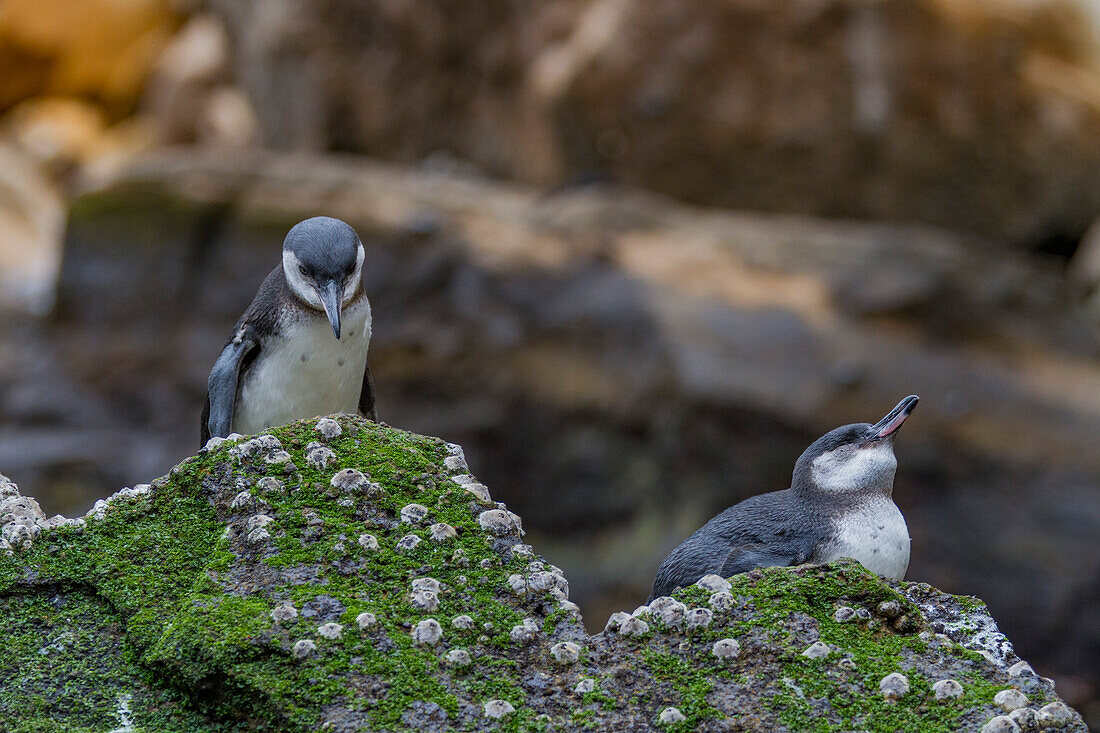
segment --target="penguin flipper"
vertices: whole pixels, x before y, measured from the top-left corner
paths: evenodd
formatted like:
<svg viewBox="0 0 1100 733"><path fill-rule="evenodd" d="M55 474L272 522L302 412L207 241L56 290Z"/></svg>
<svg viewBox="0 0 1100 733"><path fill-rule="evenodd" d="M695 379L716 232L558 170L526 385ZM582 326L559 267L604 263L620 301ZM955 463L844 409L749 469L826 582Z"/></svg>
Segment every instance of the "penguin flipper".
<svg viewBox="0 0 1100 733"><path fill-rule="evenodd" d="M214 365L208 378L208 393L201 427L204 446L210 437L224 437L230 434L235 405L240 372L243 362L258 346L257 341L242 333L238 333L224 348Z"/></svg>
<svg viewBox="0 0 1100 733"><path fill-rule="evenodd" d="M368 363L365 367L363 384L359 400L359 411L366 417L374 422L378 422L378 416L375 403L374 384Z"/></svg>
<svg viewBox="0 0 1100 733"><path fill-rule="evenodd" d="M724 560L721 570L718 574L725 578L760 567L777 567L795 565L803 561L797 552L787 551L783 548L767 548L761 545L750 544L732 547Z"/></svg>

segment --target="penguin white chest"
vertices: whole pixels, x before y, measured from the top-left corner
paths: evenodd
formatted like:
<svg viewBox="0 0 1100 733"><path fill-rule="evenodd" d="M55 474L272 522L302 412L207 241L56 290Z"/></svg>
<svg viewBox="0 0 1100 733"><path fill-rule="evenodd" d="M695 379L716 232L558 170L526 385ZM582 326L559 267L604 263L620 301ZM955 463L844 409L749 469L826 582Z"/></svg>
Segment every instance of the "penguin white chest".
<svg viewBox="0 0 1100 733"><path fill-rule="evenodd" d="M881 497L847 513L837 519L833 536L817 561L823 563L846 557L854 559L876 574L886 578L903 579L908 566L910 557L910 539L907 526L901 512L889 498Z"/></svg>
<svg viewBox="0 0 1100 733"><path fill-rule="evenodd" d="M334 413L357 413L362 388L371 329L370 305L365 299L343 312L341 340L336 339L328 322L323 316L285 322L280 335L261 345L261 351L242 382L231 430L244 434L252 434L299 419Z"/></svg>

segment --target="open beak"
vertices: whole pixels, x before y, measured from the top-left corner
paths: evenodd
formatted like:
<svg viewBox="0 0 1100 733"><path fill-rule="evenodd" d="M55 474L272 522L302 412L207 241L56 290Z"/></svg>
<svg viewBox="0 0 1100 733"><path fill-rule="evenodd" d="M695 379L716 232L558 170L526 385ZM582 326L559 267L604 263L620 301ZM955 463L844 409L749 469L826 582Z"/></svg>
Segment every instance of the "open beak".
<svg viewBox="0 0 1100 733"><path fill-rule="evenodd" d="M919 400L918 396L910 395L899 402L897 406L892 410L869 430L870 436L866 442L875 441L890 437L896 433L914 409Z"/></svg>
<svg viewBox="0 0 1100 733"><path fill-rule="evenodd" d="M321 301L336 338L339 340L341 331L341 311L342 307L341 298L341 290L335 281L329 281L325 286L316 289L316 293Z"/></svg>

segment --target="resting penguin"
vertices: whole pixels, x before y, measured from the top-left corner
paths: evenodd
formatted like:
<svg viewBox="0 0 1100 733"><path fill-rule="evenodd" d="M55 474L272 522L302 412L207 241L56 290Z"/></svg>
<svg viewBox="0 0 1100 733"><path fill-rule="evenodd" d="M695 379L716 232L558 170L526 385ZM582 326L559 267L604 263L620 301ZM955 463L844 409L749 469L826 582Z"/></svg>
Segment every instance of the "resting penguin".
<svg viewBox="0 0 1100 733"><path fill-rule="evenodd" d="M300 222L289 231L283 244L282 263L267 276L249 307L244 311L210 373L201 429L203 445L213 436L224 437L231 433L252 434L299 419L328 414L359 412L377 421L373 383L366 362L372 322L370 304L362 288L363 246L352 227L335 218L315 217Z"/></svg>
<svg viewBox="0 0 1100 733"><path fill-rule="evenodd" d="M711 519L669 554L658 570L649 600L690 585L709 573L725 578L757 567L825 563L844 557L852 558L882 577L901 579L907 570L910 554L910 540L906 523L891 497L897 463L893 450L893 438L917 404L918 396L908 396L874 426L862 422L833 429L810 445L796 461L790 489L750 497Z"/></svg>

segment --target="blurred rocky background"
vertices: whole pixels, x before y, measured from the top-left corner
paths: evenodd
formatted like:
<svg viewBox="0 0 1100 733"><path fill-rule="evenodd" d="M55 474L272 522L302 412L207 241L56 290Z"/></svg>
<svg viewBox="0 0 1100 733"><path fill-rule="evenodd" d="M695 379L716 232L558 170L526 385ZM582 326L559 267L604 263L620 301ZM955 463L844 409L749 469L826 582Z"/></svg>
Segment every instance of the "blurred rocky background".
<svg viewBox="0 0 1100 733"><path fill-rule="evenodd" d="M98 498L160 474L195 449L206 375L232 325L276 259L285 229L304 216L329 213L354 223L368 248L366 283L376 318L371 360L384 421L465 444L474 471L524 517L535 545L568 573L589 625L643 601L661 557L711 514L754 493L786 487L795 457L820 432L848 421L874 421L906 393L923 399L899 440L896 494L914 540L909 579L983 597L1018 648L1100 730L1100 225L1100 17L1092 5L1042 0L559 0L434 4L383 0L0 0L0 407L0 468L52 513L82 513Z"/></svg>

